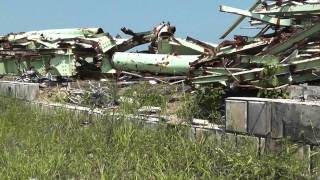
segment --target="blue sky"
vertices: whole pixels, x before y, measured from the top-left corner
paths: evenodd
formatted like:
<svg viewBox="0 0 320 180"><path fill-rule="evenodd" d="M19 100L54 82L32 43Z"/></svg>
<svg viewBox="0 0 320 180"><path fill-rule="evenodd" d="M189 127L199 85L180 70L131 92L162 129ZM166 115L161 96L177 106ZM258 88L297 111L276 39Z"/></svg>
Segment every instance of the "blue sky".
<svg viewBox="0 0 320 180"><path fill-rule="evenodd" d="M63 28L84 27L102 27L105 31L115 35L120 32L120 28L125 26L136 31L146 31L162 21L169 21L177 27L177 36L182 37L190 36L205 41L216 43L220 41L218 38L230 24L234 22L237 16L235 15L219 12L219 5L223 4L244 9L250 7L254 0L164 0L160 1L148 0L80 0L0 0L0 34L6 34L12 32L21 32L34 30ZM243 30L239 29L232 34L250 34L252 30Z"/></svg>

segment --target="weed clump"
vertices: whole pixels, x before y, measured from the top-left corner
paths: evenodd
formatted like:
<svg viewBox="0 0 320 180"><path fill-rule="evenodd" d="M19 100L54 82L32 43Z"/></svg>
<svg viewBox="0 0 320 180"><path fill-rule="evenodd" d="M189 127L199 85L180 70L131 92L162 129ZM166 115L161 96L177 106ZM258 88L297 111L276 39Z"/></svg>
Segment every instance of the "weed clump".
<svg viewBox="0 0 320 180"><path fill-rule="evenodd" d="M122 99L120 105L120 109L124 110L126 114L127 113L136 113L136 111L140 108L144 106L156 106L161 108L163 113L164 112L166 111L169 100L170 97L174 90L174 87L172 87L165 85L156 85L158 86L151 85L147 83L143 83L143 84L136 85L124 90L125 91L119 92L119 93Z"/></svg>
<svg viewBox="0 0 320 180"><path fill-rule="evenodd" d="M184 102L178 113L179 116L189 121L189 122L194 118L206 119L210 122L218 124L222 124L223 123L222 118L222 113L224 105L224 98L225 92L223 88L221 87L214 87L204 86L199 89L193 94L187 94L182 98L182 102Z"/></svg>
<svg viewBox="0 0 320 180"><path fill-rule="evenodd" d="M260 89L258 92L257 96L261 98L270 98L275 99L279 98L286 99L289 97L289 94L287 90L283 89L268 90L266 89Z"/></svg>

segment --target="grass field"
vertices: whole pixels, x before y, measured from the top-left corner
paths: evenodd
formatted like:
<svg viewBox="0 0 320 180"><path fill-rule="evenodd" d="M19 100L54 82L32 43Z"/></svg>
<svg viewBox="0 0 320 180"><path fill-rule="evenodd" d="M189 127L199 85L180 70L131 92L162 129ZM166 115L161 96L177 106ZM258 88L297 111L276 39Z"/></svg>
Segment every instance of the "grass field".
<svg viewBox="0 0 320 180"><path fill-rule="evenodd" d="M82 123L88 120L84 117L78 117L72 114L64 112L58 112L49 114L31 108L18 101L2 98L0 102L0 179L214 179L218 178L223 179L244 179L261 178L265 179L282 178L296 179L302 177L304 172L303 166L304 162L298 161L293 158L290 146L282 154L258 156L253 145L247 144L242 147L235 147L231 144L218 142L212 137L203 135L196 138L191 138L187 127L176 127L164 125L151 128L140 122L132 122L122 118L106 117L102 119L96 119L86 124Z"/></svg>

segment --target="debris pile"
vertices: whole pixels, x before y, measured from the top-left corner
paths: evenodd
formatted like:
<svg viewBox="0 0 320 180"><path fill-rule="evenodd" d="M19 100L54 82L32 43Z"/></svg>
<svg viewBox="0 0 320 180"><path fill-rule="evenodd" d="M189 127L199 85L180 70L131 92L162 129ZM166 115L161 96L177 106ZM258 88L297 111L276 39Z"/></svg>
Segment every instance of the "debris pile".
<svg viewBox="0 0 320 180"><path fill-rule="evenodd" d="M259 33L253 37L243 36L235 36L233 41L224 41L211 53L191 64L196 69L202 67L210 68L217 71L213 74L195 77L191 81L195 84L220 83L226 84L230 87L242 87L265 88L280 88L287 85L305 82L309 82L320 79L319 75L320 61L320 43L319 39L320 29L320 1L316 0L269 0L267 1L257 1L248 11L226 6L221 6L219 11L240 15L236 23L232 25L222 37L223 38L227 36L246 17L250 18L250 23L253 27L261 29Z"/></svg>
<svg viewBox="0 0 320 180"><path fill-rule="evenodd" d="M73 104L85 106L89 106L94 109L95 108L109 108L114 106L118 104L116 97L113 93L113 90L106 86L102 86L99 82L95 84L90 81L87 83L89 84L89 88L85 89L80 88L78 89L72 88L68 88L67 91L67 101Z"/></svg>
<svg viewBox="0 0 320 180"><path fill-rule="evenodd" d="M144 32L135 32L127 27L120 30L131 38L113 37L99 28L64 29L37 31L22 33L13 33L0 37L0 74L16 74L22 76L23 81L36 81L43 78L51 80L52 77L67 77L104 78L111 74L118 79L119 84L131 84L140 81L148 81L152 83L177 83L186 81L192 84L211 84L218 83L230 87L238 87L264 89L272 89L281 88L288 85L319 80L320 54L320 0L258 0L248 11L226 6L221 6L219 11L240 15L239 19L231 26L221 38L225 38L229 34L246 18L250 18L250 23L254 29L261 29L259 33L252 37L239 35L234 36L234 40L224 40L219 45L203 42L190 37L183 39L175 38L176 27L164 22L156 26L152 30ZM133 48L148 43L147 49L139 51ZM127 52L130 50L136 50L136 52Z"/></svg>
<svg viewBox="0 0 320 180"><path fill-rule="evenodd" d="M149 73L155 75L160 75L181 76L185 77L190 71L190 63L196 61L200 55L204 52L205 47L199 43L194 42L192 38L185 39L181 39L174 37L176 28L168 23L163 22L150 31L137 33L127 28L121 29L124 34L131 36L128 40L119 36L113 37L99 28L64 29L35 31L23 33L13 33L0 37L0 74L15 74L25 76L26 72L32 71L42 76L74 77L99 78L104 77L109 74L114 74L121 75L121 77L130 75L140 79L151 79L162 82L176 79L181 80L179 77L162 80L158 78L148 78L143 73ZM147 50L135 52L126 52L129 50L142 44L149 44Z"/></svg>

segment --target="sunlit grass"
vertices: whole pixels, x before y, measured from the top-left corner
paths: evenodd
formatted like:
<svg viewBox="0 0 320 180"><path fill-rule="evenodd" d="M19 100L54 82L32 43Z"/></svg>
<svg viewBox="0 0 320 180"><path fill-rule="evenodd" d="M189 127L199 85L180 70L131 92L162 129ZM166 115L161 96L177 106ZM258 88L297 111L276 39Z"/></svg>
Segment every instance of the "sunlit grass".
<svg viewBox="0 0 320 180"><path fill-rule="evenodd" d="M27 179L31 178L40 179L149 179L228 179L243 178L247 179L258 178L297 178L304 174L303 163L292 158L292 153L288 151L278 155L267 155L259 157L253 144L247 143L240 147L236 147L227 141L223 143L216 136L200 135L193 137L188 127L169 126L164 124L157 126L150 126L138 121L134 122L109 116L101 119L95 119L89 124L84 124L88 119L83 116L78 116L65 112L45 113L29 107L18 101L1 98L0 103L0 179Z"/></svg>

